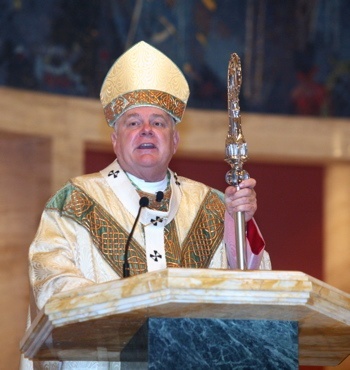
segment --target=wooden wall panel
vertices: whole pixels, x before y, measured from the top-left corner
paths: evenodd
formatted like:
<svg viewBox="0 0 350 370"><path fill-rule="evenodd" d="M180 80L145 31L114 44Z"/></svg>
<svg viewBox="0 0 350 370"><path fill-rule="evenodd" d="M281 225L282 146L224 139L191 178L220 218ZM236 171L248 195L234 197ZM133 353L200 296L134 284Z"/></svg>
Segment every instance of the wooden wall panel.
<svg viewBox="0 0 350 370"><path fill-rule="evenodd" d="M19 363L19 342L25 330L29 296L28 283L28 273L27 258L29 245L34 236L38 224L41 211L50 192L50 141L42 138L9 134L0 132L0 141L0 202L1 217L0 228L0 322L1 332L0 339L1 363L0 368L10 370L18 369Z"/></svg>

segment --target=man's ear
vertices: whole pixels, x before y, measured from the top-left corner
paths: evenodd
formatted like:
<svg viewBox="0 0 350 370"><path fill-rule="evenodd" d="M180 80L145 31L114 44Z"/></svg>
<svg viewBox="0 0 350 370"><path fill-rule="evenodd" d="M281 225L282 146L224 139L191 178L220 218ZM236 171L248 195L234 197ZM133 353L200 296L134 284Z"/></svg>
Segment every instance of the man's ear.
<svg viewBox="0 0 350 370"><path fill-rule="evenodd" d="M115 153L116 150L117 138L117 136L118 136L115 130L113 130L113 132L111 133L111 137L112 145Z"/></svg>
<svg viewBox="0 0 350 370"><path fill-rule="evenodd" d="M177 150L179 143L180 139L180 135L178 130L175 130L173 135L174 149L173 153L174 155Z"/></svg>
<svg viewBox="0 0 350 370"><path fill-rule="evenodd" d="M117 134L115 130L113 130L113 132L111 134L111 138L112 142L116 141L117 137Z"/></svg>

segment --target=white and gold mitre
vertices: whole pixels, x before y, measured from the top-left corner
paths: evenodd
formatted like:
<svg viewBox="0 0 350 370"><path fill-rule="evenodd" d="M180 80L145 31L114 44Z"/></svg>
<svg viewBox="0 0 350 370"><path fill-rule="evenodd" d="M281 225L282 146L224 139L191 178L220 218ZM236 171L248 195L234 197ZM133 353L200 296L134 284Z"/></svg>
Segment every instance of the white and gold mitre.
<svg viewBox="0 0 350 370"><path fill-rule="evenodd" d="M115 122L123 113L132 108L139 106L155 106L162 109L171 115L175 119L176 123L180 122L184 113L189 95L189 86L184 76L178 67L166 56L157 49L142 41L135 45L119 57L108 72L106 76L101 89L100 96L107 122L112 127Z"/></svg>

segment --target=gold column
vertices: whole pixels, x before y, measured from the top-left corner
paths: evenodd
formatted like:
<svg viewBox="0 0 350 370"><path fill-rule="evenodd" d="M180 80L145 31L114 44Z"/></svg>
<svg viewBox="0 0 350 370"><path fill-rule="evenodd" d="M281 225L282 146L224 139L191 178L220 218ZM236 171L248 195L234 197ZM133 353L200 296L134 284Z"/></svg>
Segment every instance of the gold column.
<svg viewBox="0 0 350 370"><path fill-rule="evenodd" d="M324 234L324 281L331 285L346 292L350 292L350 163L334 163L327 166L325 172L325 186L324 213L325 221ZM345 370L350 369L350 358L348 358L334 369L341 370ZM330 370L335 368L328 368Z"/></svg>
<svg viewBox="0 0 350 370"><path fill-rule="evenodd" d="M350 163L338 164L334 163L326 166L325 177L325 198L324 203L325 225L325 235L324 239L325 243L324 250L324 276L327 283L346 292L350 292Z"/></svg>

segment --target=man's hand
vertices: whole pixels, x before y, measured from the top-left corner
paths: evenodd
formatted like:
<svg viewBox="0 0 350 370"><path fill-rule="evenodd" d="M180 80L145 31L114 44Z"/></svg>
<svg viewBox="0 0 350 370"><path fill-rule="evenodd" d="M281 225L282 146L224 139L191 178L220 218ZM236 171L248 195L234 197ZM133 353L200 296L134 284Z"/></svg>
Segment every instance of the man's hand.
<svg viewBox="0 0 350 370"><path fill-rule="evenodd" d="M252 178L248 178L250 179L244 180L240 184L238 191L236 187L232 186L227 187L225 191L225 202L226 208L231 217L234 217L234 213L239 212L239 211L244 212L246 222L252 219L257 209L257 203L256 194L254 188L256 184L256 180Z"/></svg>

